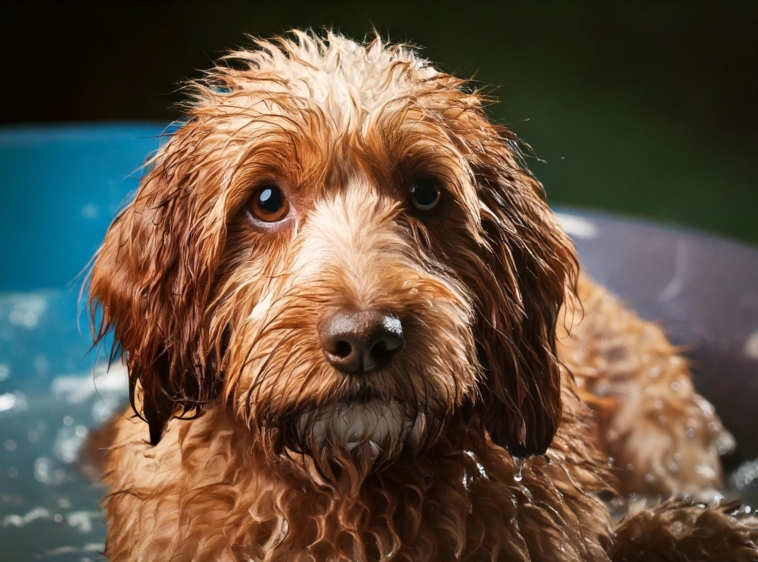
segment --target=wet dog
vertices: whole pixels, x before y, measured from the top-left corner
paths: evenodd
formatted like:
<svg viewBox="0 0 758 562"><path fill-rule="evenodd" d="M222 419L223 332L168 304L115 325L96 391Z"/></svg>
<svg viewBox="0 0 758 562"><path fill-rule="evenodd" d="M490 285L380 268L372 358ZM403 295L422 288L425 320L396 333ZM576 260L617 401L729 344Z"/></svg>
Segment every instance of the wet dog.
<svg viewBox="0 0 758 562"><path fill-rule="evenodd" d="M705 551L713 559L753 560L758 529L753 519L673 502L630 517L614 532L607 506L598 498L618 490L669 494L720 487L717 445L729 442L709 403L695 394L684 363L656 326L643 322L578 272L575 250L545 203L541 186L524 168L514 135L486 119L483 96L462 80L435 69L407 47L296 32L293 39L258 41L253 49L234 52L192 87L186 121L150 162L135 199L114 221L93 266L90 288L98 340L111 330L129 369L133 416L120 419L106 469L108 534L105 553L113 560L622 560ZM704 536L715 520L727 539ZM623 469L615 480L607 454Z"/></svg>

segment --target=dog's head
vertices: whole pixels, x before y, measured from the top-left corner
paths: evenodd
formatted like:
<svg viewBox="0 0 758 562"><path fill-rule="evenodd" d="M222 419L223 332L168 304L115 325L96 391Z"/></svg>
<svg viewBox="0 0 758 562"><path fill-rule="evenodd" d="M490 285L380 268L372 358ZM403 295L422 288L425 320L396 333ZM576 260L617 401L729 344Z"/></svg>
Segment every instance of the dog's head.
<svg viewBox="0 0 758 562"><path fill-rule="evenodd" d="M297 32L294 40L258 42L256 50L235 52L194 88L187 121L154 158L134 200L113 222L94 264L90 288L94 311L102 309L99 338L112 329L129 368L132 389L141 395L140 413L149 424L152 443L158 443L170 417L199 411L211 401L229 409L265 442L271 454L306 453L323 469L327 460L380 466L404 454L418 454L436 440L449 418L462 408L476 413L494 441L519 457L546 451L561 417L559 368L553 351L556 317L577 270L573 249L544 202L541 187L521 165L512 135L487 120L479 93L468 90L462 80L434 69L405 46L385 46L378 38L363 46L331 33L324 39Z"/></svg>

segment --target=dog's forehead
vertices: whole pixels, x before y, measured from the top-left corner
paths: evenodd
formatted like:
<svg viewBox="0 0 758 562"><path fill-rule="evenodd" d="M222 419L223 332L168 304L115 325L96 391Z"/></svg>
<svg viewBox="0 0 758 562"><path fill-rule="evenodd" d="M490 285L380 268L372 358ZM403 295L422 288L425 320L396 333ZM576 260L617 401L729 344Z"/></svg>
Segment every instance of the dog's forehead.
<svg viewBox="0 0 758 562"><path fill-rule="evenodd" d="M441 74L411 49L401 45L387 46L378 39L366 45L330 33L326 40L301 33L296 41L283 41L276 45L258 41L258 51L238 51L235 56L250 65L250 71L226 74L226 82L232 81L231 90L250 94L249 102L253 111L290 112L294 109L318 110L340 129L363 122L373 114L397 99L408 99L420 94L426 82ZM275 100L287 100L283 107Z"/></svg>
<svg viewBox="0 0 758 562"><path fill-rule="evenodd" d="M193 116L215 125L217 132L232 136L237 143L247 138L252 142L263 133L274 131L318 138L326 144L365 138L378 129L392 130L392 134L402 133L404 124L423 121L440 123L456 119L463 112L482 109L477 93L465 91L462 87L465 81L437 70L408 46L386 44L378 38L367 44L361 44L341 36L329 33L325 39L299 32L297 40L280 40L276 44L258 40L256 49L236 51L228 56L235 61L235 67L219 66L209 71L207 80L197 85L192 111Z"/></svg>
<svg viewBox="0 0 758 562"><path fill-rule="evenodd" d="M367 49L349 41L337 41L321 53L312 57L307 63L291 59L281 68L275 68L285 76L291 93L306 99L343 126L349 122L357 123L393 102L418 93L424 80L436 75L437 71L410 51L402 49L390 52L377 47Z"/></svg>
<svg viewBox="0 0 758 562"><path fill-rule="evenodd" d="M379 39L364 45L331 33L324 39L301 33L296 41L283 40L277 43L258 42L257 49L238 51L230 55L239 63L232 67L219 66L209 72L209 80L199 86L192 112L195 124L194 135L203 148L196 154L212 165L223 162L222 176L229 179L228 185L242 185L240 171L251 170L260 175L284 179L291 190L321 189L348 184L351 177L368 177L375 186L394 186L400 174L445 170L458 176L451 184L465 185L467 170L462 139L468 115L482 110L479 95L460 88L465 81L437 70L407 46L385 44ZM468 127L470 131L479 130L480 124Z"/></svg>

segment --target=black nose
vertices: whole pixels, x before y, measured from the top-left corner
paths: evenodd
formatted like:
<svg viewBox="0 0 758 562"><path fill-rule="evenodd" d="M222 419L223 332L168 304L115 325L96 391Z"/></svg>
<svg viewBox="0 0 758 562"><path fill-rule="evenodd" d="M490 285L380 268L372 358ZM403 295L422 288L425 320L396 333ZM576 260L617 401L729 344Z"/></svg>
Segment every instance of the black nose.
<svg viewBox="0 0 758 562"><path fill-rule="evenodd" d="M380 369L389 364L393 357L404 344L402 325L400 319L395 315L372 310L361 310L357 311L342 311L326 316L319 324L320 341L326 357L330 364L342 372L355 374L372 372Z"/></svg>

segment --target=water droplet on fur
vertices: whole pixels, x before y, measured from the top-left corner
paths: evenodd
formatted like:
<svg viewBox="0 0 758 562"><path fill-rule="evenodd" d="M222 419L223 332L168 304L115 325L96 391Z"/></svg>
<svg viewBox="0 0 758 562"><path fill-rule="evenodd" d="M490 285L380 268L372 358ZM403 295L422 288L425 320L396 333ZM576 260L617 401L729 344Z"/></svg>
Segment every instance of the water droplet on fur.
<svg viewBox="0 0 758 562"><path fill-rule="evenodd" d="M703 476L708 479L716 479L716 473L714 469L710 466L701 464L695 467L695 472Z"/></svg>
<svg viewBox="0 0 758 562"><path fill-rule="evenodd" d="M655 476L652 474L651 473L647 473L644 478L644 479L647 483L651 483L655 481Z"/></svg>
<svg viewBox="0 0 758 562"><path fill-rule="evenodd" d="M720 455L726 455L732 452L736 447L736 443L734 438L729 432L723 431L718 435L716 442L716 446Z"/></svg>
<svg viewBox="0 0 758 562"><path fill-rule="evenodd" d="M515 459L516 468L517 466L517 471L515 475L514 476L514 480L519 483L522 479L522 472L524 463L524 459L518 458Z"/></svg>
<svg viewBox="0 0 758 562"><path fill-rule="evenodd" d="M650 378L658 378L661 374L661 368L658 366L654 366L649 369L648 373Z"/></svg>
<svg viewBox="0 0 758 562"><path fill-rule="evenodd" d="M686 431L687 436L691 438L693 438L695 435L695 430L692 428L688 428Z"/></svg>
<svg viewBox="0 0 758 562"><path fill-rule="evenodd" d="M742 490L756 483L758 476L758 459L744 463L738 468L731 477L731 484L738 490Z"/></svg>

